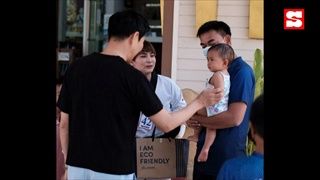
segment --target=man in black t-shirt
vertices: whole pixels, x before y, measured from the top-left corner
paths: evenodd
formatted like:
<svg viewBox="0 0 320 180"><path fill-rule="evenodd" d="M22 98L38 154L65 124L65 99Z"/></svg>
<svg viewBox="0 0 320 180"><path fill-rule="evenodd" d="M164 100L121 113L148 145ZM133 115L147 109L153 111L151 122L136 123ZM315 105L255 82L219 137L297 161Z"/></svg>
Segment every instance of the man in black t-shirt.
<svg viewBox="0 0 320 180"><path fill-rule="evenodd" d="M135 135L137 127L140 110L153 121L160 130L167 132L187 121L195 112L203 107L216 103L221 99L222 95L221 89L206 89L190 104L185 108L174 113L170 113L163 109L162 105L145 76L129 64L133 58L143 48L144 37L145 33L150 30L147 20L139 14L132 11L125 11L116 13L110 17L109 21L108 38L108 46L100 53L94 53L84 57L76 61L68 68L57 105L61 110L61 116L60 133L62 148L68 167L68 179L134 179L135 149Z"/></svg>

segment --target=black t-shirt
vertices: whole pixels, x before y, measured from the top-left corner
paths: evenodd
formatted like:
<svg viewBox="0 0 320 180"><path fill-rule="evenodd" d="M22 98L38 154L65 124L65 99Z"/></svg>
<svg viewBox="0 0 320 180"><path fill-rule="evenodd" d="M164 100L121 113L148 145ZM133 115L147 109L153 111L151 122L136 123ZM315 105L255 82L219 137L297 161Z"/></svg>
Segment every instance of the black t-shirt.
<svg viewBox="0 0 320 180"><path fill-rule="evenodd" d="M119 56L111 56L97 53L93 53L74 62L67 71L58 102L58 107L64 112L69 114L69 141L67 161L68 165L86 168L99 172L114 174L127 174L134 173L135 155L135 136L140 110L148 116L152 116L161 110L163 106L151 87L151 85L142 73L131 66Z"/></svg>

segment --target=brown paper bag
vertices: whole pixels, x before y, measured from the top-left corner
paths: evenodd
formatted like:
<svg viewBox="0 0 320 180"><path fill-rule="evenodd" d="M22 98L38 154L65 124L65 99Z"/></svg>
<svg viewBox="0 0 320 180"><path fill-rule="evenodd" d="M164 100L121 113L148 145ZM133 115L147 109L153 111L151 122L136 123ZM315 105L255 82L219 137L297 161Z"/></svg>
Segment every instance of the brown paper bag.
<svg viewBox="0 0 320 180"><path fill-rule="evenodd" d="M137 142L136 150L137 160L137 174L138 178L158 178L181 177L185 177L187 170L188 155L189 147L189 141L186 139L181 139L159 138L137 138L136 142Z"/></svg>

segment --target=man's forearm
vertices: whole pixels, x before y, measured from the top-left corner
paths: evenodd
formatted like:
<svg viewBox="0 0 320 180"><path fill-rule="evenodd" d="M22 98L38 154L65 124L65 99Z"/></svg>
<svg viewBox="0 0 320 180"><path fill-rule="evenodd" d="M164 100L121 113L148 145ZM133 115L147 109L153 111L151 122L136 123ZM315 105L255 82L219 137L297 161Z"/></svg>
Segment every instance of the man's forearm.
<svg viewBox="0 0 320 180"><path fill-rule="evenodd" d="M69 126L69 119L68 114L62 112L61 115L60 132L60 138L62 150L64 156L64 160L66 161L68 150L69 129L68 130Z"/></svg>
<svg viewBox="0 0 320 180"><path fill-rule="evenodd" d="M68 149L68 132L62 129L60 129L60 135L61 143L62 151L64 156L64 160L66 160Z"/></svg>
<svg viewBox="0 0 320 180"><path fill-rule="evenodd" d="M197 111L202 108L208 105L217 103L222 97L222 88L210 89L209 88L204 90L197 97L197 98L192 101L192 102L182 109L178 111L168 113L167 111L163 109L154 115L149 117L161 131L168 132L185 122Z"/></svg>
<svg viewBox="0 0 320 180"><path fill-rule="evenodd" d="M160 129L161 131L168 132L172 130L188 120L195 112L204 106L196 100L184 108L178 111L173 112L169 112L163 109L156 114L150 117L151 120L155 123L156 127Z"/></svg>
<svg viewBox="0 0 320 180"><path fill-rule="evenodd" d="M205 117L201 116L201 117L194 119L197 120L202 126L215 129L231 128L229 127L239 126L243 120L246 110L246 104L242 102L237 102L230 105L229 104L228 110L219 114L209 117Z"/></svg>
<svg viewBox="0 0 320 180"><path fill-rule="evenodd" d="M226 128L233 127L237 125L232 119L233 119L233 117L232 113L226 112L224 112L217 115L209 117L202 116L197 119L201 126L202 126L213 129L221 129Z"/></svg>

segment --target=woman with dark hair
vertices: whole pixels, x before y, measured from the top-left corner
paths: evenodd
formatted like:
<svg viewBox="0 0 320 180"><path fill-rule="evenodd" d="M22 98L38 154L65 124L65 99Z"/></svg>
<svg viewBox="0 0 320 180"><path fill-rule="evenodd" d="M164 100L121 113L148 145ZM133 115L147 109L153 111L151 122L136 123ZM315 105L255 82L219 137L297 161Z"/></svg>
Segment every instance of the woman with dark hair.
<svg viewBox="0 0 320 180"><path fill-rule="evenodd" d="M154 73L154 69L156 64L156 52L152 44L148 41L144 41L144 45L142 50L133 58L131 65L137 69L144 74L151 84L156 93L163 105L165 109L171 112L181 109L187 105L186 101L184 100L181 89L178 86L173 80L165 76ZM175 138L178 134L178 138L181 138L183 135L183 129L185 129L185 125L179 126L173 130L167 133L165 133L157 128L153 122L141 112L139 119L138 127L137 128L136 137L140 138L147 137L151 137L154 130L155 132L155 137L166 137ZM180 135L180 130L180 126L182 130Z"/></svg>

